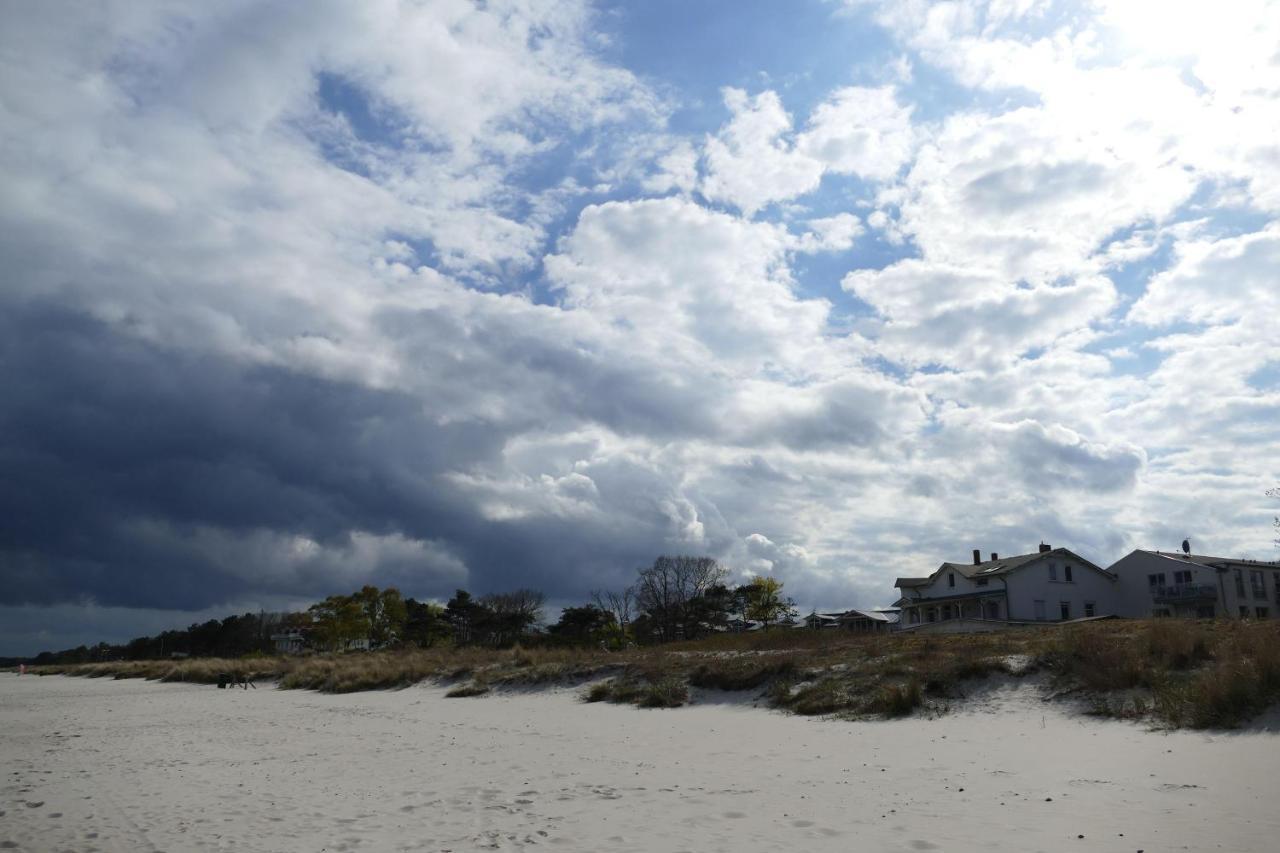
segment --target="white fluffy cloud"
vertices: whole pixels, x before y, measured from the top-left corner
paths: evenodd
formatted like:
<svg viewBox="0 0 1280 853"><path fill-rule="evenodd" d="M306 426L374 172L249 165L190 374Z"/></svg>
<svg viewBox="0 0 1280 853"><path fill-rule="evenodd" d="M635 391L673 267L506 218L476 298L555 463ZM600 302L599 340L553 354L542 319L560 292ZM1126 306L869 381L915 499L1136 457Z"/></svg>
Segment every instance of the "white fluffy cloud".
<svg viewBox="0 0 1280 853"><path fill-rule="evenodd" d="M716 135L705 140L706 173L699 188L709 200L733 204L749 217L772 202L796 198L817 189L824 173L855 175L872 180L890 179L910 156L915 140L909 108L899 105L891 88L848 87L836 90L813 111L803 132L793 135L791 119L776 92L766 91L752 97L740 89L726 88L723 99L733 118Z"/></svg>
<svg viewBox="0 0 1280 853"><path fill-rule="evenodd" d="M1149 324L1165 324L1181 321L1220 323L1261 316L1280 316L1280 223L1273 223L1260 231L1229 238L1181 241L1176 246L1176 261L1167 269L1154 276L1142 298L1132 307L1130 318Z"/></svg>

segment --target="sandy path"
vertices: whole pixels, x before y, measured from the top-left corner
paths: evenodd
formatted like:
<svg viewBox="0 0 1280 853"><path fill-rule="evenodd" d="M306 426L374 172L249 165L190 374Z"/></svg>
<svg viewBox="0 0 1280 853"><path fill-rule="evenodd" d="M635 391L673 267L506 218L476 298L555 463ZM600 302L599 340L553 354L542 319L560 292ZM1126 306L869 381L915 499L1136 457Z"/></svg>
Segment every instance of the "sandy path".
<svg viewBox="0 0 1280 853"><path fill-rule="evenodd" d="M1030 688L1001 688L977 709L940 719L863 723L802 719L726 703L709 703L670 712L576 703L573 691L449 700L435 687L339 696L273 690L220 691L212 687L1 675L0 688L0 849L51 851L134 850L340 851L509 849L530 846L564 850L668 851L839 850L892 851L1267 851L1280 849L1280 735L1259 731L1240 734L1152 733L1134 725L1069 717L1035 699Z"/></svg>

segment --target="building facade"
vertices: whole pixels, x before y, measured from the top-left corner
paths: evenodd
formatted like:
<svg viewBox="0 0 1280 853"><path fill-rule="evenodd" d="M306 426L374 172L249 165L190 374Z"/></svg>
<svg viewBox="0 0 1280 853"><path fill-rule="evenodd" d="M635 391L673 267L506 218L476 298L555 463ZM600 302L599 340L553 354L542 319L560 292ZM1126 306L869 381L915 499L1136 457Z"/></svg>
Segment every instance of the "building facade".
<svg viewBox="0 0 1280 853"><path fill-rule="evenodd" d="M1054 548L1042 543L1037 552L1003 558L994 553L985 561L975 549L972 563L944 563L928 577L899 578L895 585L902 595L895 605L900 608L899 628L909 630L913 627L961 619L979 631L984 623L1032 622L1056 622L1117 614L1115 576L1065 548Z"/></svg>
<svg viewBox="0 0 1280 853"><path fill-rule="evenodd" d="M1120 580L1117 586L1119 615L1138 618L1172 616L1206 618L1274 618L1280 614L1280 562L1267 562L1158 551L1135 550L1112 565L1109 570Z"/></svg>

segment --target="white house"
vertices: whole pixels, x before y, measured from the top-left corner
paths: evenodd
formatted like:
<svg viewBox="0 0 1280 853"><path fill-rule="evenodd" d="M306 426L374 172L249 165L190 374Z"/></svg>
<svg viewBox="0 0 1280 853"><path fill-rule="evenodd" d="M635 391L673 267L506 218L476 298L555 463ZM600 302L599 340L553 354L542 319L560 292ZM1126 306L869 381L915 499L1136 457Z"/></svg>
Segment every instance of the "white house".
<svg viewBox="0 0 1280 853"><path fill-rule="evenodd" d="M1273 618L1280 613L1280 562L1267 562L1158 551L1135 550L1108 568L1118 579L1118 614L1128 617L1177 616L1199 617Z"/></svg>
<svg viewBox="0 0 1280 853"><path fill-rule="evenodd" d="M293 630L272 634L271 639L278 654L300 654L306 649L306 637L301 631Z"/></svg>
<svg viewBox="0 0 1280 853"><path fill-rule="evenodd" d="M1053 622L1116 614L1116 577L1067 549L1041 544L1037 552L1003 558L992 552L990 560L982 560L979 550L974 550L972 564L944 563L928 577L898 578L895 586L901 591L899 628L907 630L932 623L964 620L964 630L981 630L1001 627L1008 622Z"/></svg>

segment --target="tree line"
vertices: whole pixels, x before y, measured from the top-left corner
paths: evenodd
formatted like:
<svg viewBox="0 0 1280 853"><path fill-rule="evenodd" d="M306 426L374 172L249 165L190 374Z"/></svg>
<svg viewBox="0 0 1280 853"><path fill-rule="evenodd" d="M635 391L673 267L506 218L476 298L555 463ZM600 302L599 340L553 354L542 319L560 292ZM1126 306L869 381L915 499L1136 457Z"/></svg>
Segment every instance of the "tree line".
<svg viewBox="0 0 1280 853"><path fill-rule="evenodd" d="M443 605L404 597L398 589L367 585L352 594L331 596L301 612L242 614L136 639L122 645L102 644L39 654L33 662L43 664L187 657L238 657L275 653L277 636L291 636L315 651L343 651L368 648L434 647L444 645L504 648L519 643L527 645L574 645L618 649L633 644L654 644L700 637L753 624L766 628L795 618L795 603L784 595L782 582L758 576L739 586L728 585L729 571L711 557L664 556L638 571L635 583L623 589L592 591L589 602L564 608L555 623L543 626L544 594L527 588L476 597L461 588Z"/></svg>

